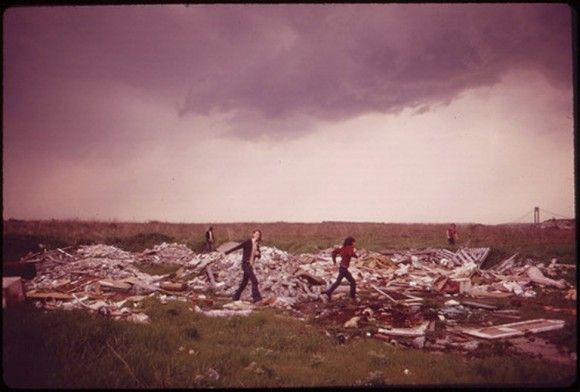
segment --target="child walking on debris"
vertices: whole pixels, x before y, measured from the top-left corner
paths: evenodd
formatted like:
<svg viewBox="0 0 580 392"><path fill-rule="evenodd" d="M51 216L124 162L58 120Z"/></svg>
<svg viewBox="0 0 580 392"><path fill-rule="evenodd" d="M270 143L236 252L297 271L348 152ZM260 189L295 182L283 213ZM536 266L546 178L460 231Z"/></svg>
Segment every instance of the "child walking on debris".
<svg viewBox="0 0 580 392"><path fill-rule="evenodd" d="M258 282L253 270L253 264L256 259L261 257L260 249L259 245L262 238L262 234L260 230L253 230L252 238L243 242L239 245L225 252L226 255L239 249L243 249L242 266L243 274L243 278L238 289L233 296L233 300L238 301L248 282L251 281L252 287L252 297L254 302L259 302L262 298L258 288Z"/></svg>
<svg viewBox="0 0 580 392"><path fill-rule="evenodd" d="M330 300L333 292L340 284L343 278L346 278L350 284L350 296L353 301L356 297L356 284L354 279L348 270L351 258L353 257L358 258L354 250L355 239L349 236L345 239L341 248L334 249L331 254L333 262L336 266L336 259L337 255L341 255L341 262L339 268L339 273L337 279L333 285L322 293Z"/></svg>

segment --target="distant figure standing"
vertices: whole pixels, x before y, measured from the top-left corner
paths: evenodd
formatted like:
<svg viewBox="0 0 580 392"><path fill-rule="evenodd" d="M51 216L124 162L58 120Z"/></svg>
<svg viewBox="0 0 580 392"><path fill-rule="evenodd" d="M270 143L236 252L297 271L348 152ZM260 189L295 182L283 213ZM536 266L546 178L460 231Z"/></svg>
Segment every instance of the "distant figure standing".
<svg viewBox="0 0 580 392"><path fill-rule="evenodd" d="M205 250L206 252L210 252L214 250L214 244L215 240L212 226L211 225L205 233Z"/></svg>
<svg viewBox="0 0 580 392"><path fill-rule="evenodd" d="M248 282L251 281L252 287L252 297L254 302L259 302L262 298L258 288L258 282L253 270L253 264L256 259L261 257L260 247L259 246L262 238L262 234L260 230L254 230L252 234L252 238L245 241L224 253L228 254L239 249L243 249L242 266L243 274L243 278L238 289L233 296L233 300L238 301Z"/></svg>
<svg viewBox="0 0 580 392"><path fill-rule="evenodd" d="M456 240L459 238L456 226L453 222L448 228L446 231L447 240L449 245L455 245Z"/></svg>
<svg viewBox="0 0 580 392"><path fill-rule="evenodd" d="M339 254L341 256L341 260L339 268L339 273L337 279L332 286L322 293L328 296L329 301L333 292L340 284L343 278L346 278L350 284L350 296L353 301L356 297L356 284L354 279L348 270L351 258L353 257L358 258L355 252L354 247L355 239L349 236L345 239L341 248L334 249L331 254L333 262L336 266L336 258Z"/></svg>

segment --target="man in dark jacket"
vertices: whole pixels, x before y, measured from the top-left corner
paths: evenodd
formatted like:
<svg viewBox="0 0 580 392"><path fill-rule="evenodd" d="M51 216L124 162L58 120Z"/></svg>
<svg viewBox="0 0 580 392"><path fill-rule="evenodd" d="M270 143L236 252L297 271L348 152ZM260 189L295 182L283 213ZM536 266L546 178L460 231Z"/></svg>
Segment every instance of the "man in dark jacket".
<svg viewBox="0 0 580 392"><path fill-rule="evenodd" d="M241 294L250 280L252 285L252 297L254 302L259 302L262 298L258 288L258 282L253 270L253 264L254 260L261 257L259 245L261 241L262 235L261 230L253 230L252 238L245 241L239 245L225 252L226 255L239 249L243 249L242 266L243 274L243 278L239 287L233 296L233 300L239 301Z"/></svg>
<svg viewBox="0 0 580 392"><path fill-rule="evenodd" d="M214 243L215 241L214 237L213 228L211 225L206 232L205 235L205 250L206 252L210 252L214 250Z"/></svg>

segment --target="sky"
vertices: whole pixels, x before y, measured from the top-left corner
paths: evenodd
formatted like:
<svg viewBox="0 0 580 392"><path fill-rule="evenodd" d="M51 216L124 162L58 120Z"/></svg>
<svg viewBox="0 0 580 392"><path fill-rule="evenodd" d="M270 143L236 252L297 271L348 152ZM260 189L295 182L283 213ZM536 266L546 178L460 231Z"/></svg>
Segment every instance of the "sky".
<svg viewBox="0 0 580 392"><path fill-rule="evenodd" d="M353 221L358 222L443 223L448 222L494 224L513 222L536 207L574 218L574 137L571 9L566 4L431 4L142 5L19 7L7 9L3 15L3 219L155 220L180 223Z"/></svg>

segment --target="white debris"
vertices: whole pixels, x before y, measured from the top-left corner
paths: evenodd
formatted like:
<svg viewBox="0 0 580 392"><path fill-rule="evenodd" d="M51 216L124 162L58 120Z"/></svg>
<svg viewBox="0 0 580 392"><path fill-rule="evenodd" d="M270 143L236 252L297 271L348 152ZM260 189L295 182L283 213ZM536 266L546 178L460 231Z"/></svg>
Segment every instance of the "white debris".
<svg viewBox="0 0 580 392"><path fill-rule="evenodd" d="M566 288L566 284L563 279L558 281L545 277L542 272L538 268L534 266L530 266L527 270L527 274L530 279L536 283L545 285L554 286L560 289Z"/></svg>
<svg viewBox="0 0 580 392"><path fill-rule="evenodd" d="M127 317L127 321L128 321L136 323L140 323L145 324L150 323L150 319L148 315L144 313L132 313Z"/></svg>

